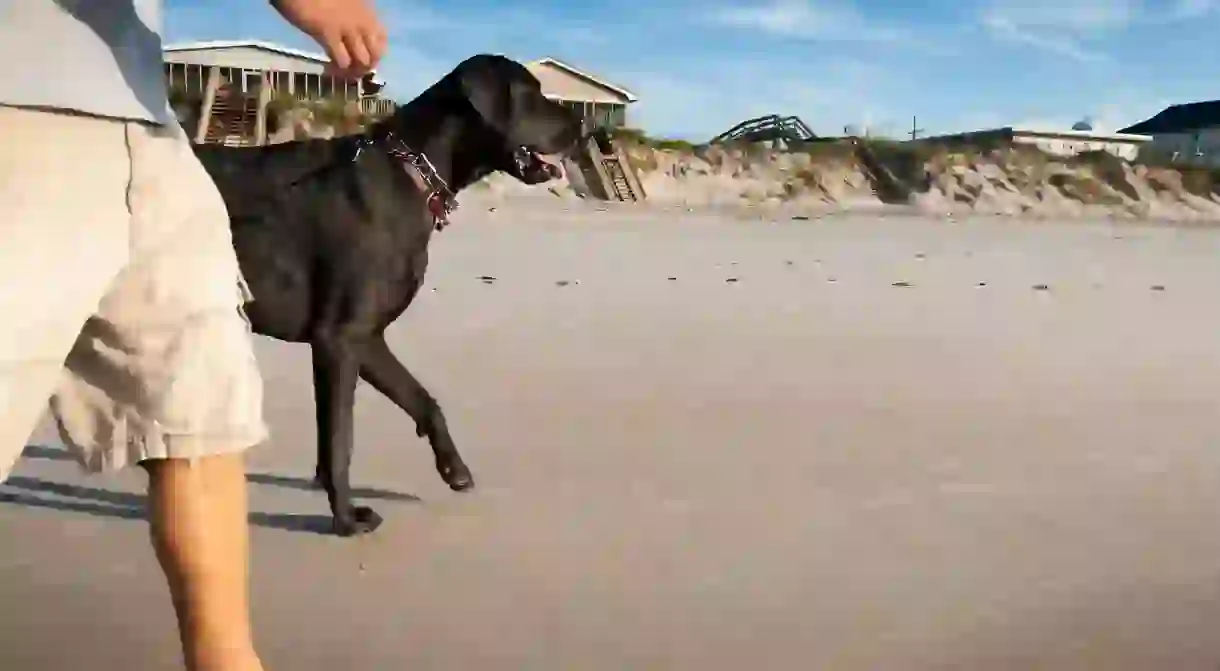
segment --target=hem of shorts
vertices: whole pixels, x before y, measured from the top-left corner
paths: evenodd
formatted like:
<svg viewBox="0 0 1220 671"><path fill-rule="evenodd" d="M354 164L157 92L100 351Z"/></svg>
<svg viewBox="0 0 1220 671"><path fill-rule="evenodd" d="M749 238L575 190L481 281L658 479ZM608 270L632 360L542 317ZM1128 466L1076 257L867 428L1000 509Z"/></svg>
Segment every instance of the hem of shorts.
<svg viewBox="0 0 1220 671"><path fill-rule="evenodd" d="M149 432L130 436L118 445L106 446L100 445L84 446L74 443L61 430L60 437L77 459L78 464L84 472L91 474L114 472L149 461L164 460L192 460L215 456L223 456L245 452L267 441L270 435L266 426L247 431L222 434L180 434L153 430Z"/></svg>
<svg viewBox="0 0 1220 671"><path fill-rule="evenodd" d="M128 449L127 465L137 465L146 461L163 460L187 460L245 452L265 442L268 438L268 432L264 430L245 433L218 435L193 435L161 433L155 441L143 441L145 445L131 445Z"/></svg>

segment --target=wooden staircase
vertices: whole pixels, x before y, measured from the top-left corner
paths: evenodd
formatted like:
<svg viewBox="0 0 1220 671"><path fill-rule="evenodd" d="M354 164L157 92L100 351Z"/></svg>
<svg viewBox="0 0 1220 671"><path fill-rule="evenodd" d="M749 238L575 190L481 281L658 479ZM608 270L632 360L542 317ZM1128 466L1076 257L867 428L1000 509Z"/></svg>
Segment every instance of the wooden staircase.
<svg viewBox="0 0 1220 671"><path fill-rule="evenodd" d="M272 89L264 82L260 83L258 95L246 95L240 89L223 84L219 67L210 67L197 129L193 138L194 143L220 144L231 146L258 146L266 143L267 127L267 109Z"/></svg>
<svg viewBox="0 0 1220 671"><path fill-rule="evenodd" d="M603 165L609 179L611 195L614 199L622 201L637 201L641 200L634 191L627 176L626 169L620 161L618 156L603 157Z"/></svg>
<svg viewBox="0 0 1220 671"><path fill-rule="evenodd" d="M646 199L646 194L622 147L617 145L604 147L611 153L603 153L603 149L594 138L590 137L586 143L579 162L586 177L586 184L591 181L599 187L594 194L604 200L616 200L626 202L640 202ZM588 177L597 177L590 181Z"/></svg>
<svg viewBox="0 0 1220 671"><path fill-rule="evenodd" d="M204 142L210 144L223 144L229 146L247 146L257 144L257 130L259 111L259 101L257 97L244 95L238 90L234 89L227 91L223 90L218 92L211 109L211 119L206 132Z"/></svg>
<svg viewBox="0 0 1220 671"><path fill-rule="evenodd" d="M878 158L866 140L857 137L853 137L849 140L854 144L856 156L864 175L869 181L876 196L883 202L889 204L905 204L911 201L913 191L910 186L904 183Z"/></svg>

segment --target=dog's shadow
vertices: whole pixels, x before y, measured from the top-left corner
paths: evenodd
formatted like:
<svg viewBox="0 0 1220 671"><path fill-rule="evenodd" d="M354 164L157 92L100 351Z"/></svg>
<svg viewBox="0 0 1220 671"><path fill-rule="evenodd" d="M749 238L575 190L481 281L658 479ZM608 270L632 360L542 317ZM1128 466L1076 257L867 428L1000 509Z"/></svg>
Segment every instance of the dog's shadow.
<svg viewBox="0 0 1220 671"><path fill-rule="evenodd" d="M0 487L18 491L0 491L0 504L78 513L94 516L130 520L146 520L146 497L141 494L101 489L15 475L0 483ZM286 531L330 535L332 531L332 521L329 515L294 514L251 512L249 516L250 524L259 527ZM247 475L247 481L252 484L308 491L320 489L312 480L266 473L252 473ZM371 488L353 488L353 496L357 498L412 503L421 502L420 498L410 494ZM58 461L74 461L67 451L31 444L24 449L23 458L28 459Z"/></svg>

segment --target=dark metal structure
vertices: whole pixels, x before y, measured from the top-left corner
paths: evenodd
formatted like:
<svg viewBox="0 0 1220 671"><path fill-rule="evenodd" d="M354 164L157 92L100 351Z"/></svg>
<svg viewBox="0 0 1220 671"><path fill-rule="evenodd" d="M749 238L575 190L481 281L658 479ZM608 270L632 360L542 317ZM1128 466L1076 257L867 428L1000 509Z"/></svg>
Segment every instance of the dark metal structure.
<svg viewBox="0 0 1220 671"><path fill-rule="evenodd" d="M708 144L718 144L738 141L745 142L758 142L780 140L791 142L806 142L818 139L817 135L799 118L795 116L780 117L779 115L767 115L743 121L712 139Z"/></svg>
<svg viewBox="0 0 1220 671"><path fill-rule="evenodd" d="M1220 100L1208 101L1173 105L1144 121L1120 130L1119 133L1149 135L1187 133L1220 126Z"/></svg>

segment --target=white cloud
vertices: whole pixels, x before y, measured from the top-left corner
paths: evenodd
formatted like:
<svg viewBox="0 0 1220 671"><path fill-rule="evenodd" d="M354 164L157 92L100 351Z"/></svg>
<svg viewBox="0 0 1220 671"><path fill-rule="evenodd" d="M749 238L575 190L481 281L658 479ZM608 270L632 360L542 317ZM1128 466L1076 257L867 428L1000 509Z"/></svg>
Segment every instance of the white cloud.
<svg viewBox="0 0 1220 671"><path fill-rule="evenodd" d="M887 90L885 71L869 64L850 60L829 60L817 63L801 63L803 67L822 73L815 83L798 75L784 76L784 72L800 72L787 61L722 60L702 63L705 69L695 73L644 71L622 74L642 100L629 111L631 123L646 128L651 132L696 141L704 141L746 119L771 114L799 116L818 133L839 134L846 124L860 124L884 118L884 106L877 96Z"/></svg>
<svg viewBox="0 0 1220 671"><path fill-rule="evenodd" d="M689 0L642 7L631 15L606 17L600 10L553 9L534 2L484 10L442 9L436 0L396 0L381 9L393 39L381 70L395 99L410 99L475 51L500 52L520 60L552 55L632 89L642 100L628 110L631 123L656 134L703 141L747 118L767 114L798 115L818 133L839 134L845 125L867 125L901 136L909 131L912 113L929 134L1020 124L1064 128L1088 114L1100 130L1114 130L1146 118L1171 103L1206 97L1212 78L1207 72L1132 82L1130 77L1155 69L1156 62L1131 73L1112 68L1074 68L1080 76L1065 85L1060 64L993 56L984 70L968 58L924 59L938 50L972 49L981 29L999 41L1058 56L1069 62L1098 63L1109 59L1100 47L1115 44L1114 60L1123 56L1114 34L1179 21L1171 30L1205 40L1210 22L1186 20L1215 12L1217 0L973 0L956 24L881 23L889 14L861 12L858 0L715 0L699 5ZM262 38L305 48L310 40L292 29L264 4L250 4L244 0L184 1L169 10L170 39ZM1046 68L1048 95L1034 95L1009 81L1015 76L1027 84L1039 74L1030 68ZM720 26L718 35L675 29L693 23Z"/></svg>
<svg viewBox="0 0 1220 671"><path fill-rule="evenodd" d="M1118 87L1097 97L1104 102L1088 104L1084 109L1066 110L1050 101L1044 101L1029 108L1017 110L1012 114L985 113L965 117L956 125L962 129L967 130L1008 126L1038 130L1067 130L1076 122L1084 118L1090 119L1095 132L1114 132L1150 117L1178 101L1163 95L1151 94L1141 90Z"/></svg>
<svg viewBox="0 0 1220 671"><path fill-rule="evenodd" d="M1129 89L1111 92L1102 104L1097 107L1095 117L1095 128L1106 131L1116 131L1149 118L1157 113L1174 104L1184 102L1166 95L1149 93L1142 90Z"/></svg>

